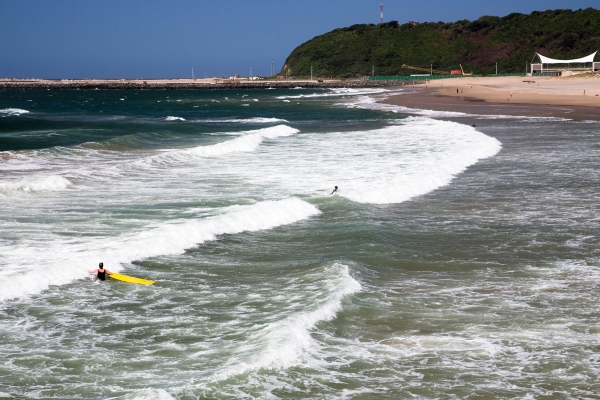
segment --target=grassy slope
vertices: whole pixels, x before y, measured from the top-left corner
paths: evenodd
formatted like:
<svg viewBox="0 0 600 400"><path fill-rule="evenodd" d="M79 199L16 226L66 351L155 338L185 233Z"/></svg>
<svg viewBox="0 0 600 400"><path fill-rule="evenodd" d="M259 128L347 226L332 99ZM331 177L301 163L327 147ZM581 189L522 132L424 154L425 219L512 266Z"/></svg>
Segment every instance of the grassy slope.
<svg viewBox="0 0 600 400"><path fill-rule="evenodd" d="M366 24L337 29L315 38L297 47L289 56L281 73L309 76L311 65L316 76L341 76L370 75L374 65L376 75L411 74L411 70L401 69L402 64L436 68L444 70L457 69L461 63L466 70L478 73L494 73L496 61L499 73L525 71L525 61L531 62L536 51L553 58L579 58L600 49L600 10L590 8L583 10L551 10L527 15L515 13L502 18L485 16L475 21L464 20L451 23L424 23L414 26L408 24L398 25L395 21L378 25Z"/></svg>

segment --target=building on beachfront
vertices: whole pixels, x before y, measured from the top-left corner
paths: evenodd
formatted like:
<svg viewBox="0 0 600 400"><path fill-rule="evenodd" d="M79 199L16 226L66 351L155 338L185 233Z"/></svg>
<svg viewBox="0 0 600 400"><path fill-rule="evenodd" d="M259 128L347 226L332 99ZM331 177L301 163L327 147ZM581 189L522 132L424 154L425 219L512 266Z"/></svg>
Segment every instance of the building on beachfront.
<svg viewBox="0 0 600 400"><path fill-rule="evenodd" d="M562 75L570 75L585 72L593 72L600 71L600 62L595 62L594 59L598 51L597 51L587 56L576 59L565 60L553 59L542 55L536 52L536 56L539 58L540 62L530 64L530 73L532 76L537 74L554 73Z"/></svg>

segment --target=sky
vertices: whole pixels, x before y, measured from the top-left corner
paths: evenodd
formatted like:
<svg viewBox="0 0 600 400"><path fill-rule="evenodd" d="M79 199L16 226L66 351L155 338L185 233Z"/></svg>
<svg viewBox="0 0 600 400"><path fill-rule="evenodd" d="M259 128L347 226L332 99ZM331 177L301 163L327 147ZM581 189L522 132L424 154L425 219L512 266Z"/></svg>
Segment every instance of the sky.
<svg viewBox="0 0 600 400"><path fill-rule="evenodd" d="M36 0L0 0L0 36L2 40L0 51L0 78L91 79L122 79L191 78L218 77L235 75L270 76L271 64L276 74L281 70L288 55L300 44L334 29L362 23L379 23L379 4L384 3L384 22L395 20L401 23L414 20L422 22L452 22L465 19L474 20L484 15L504 16L514 12L527 13L552 9L600 7L600 0L505 0L501 1L443 0L414 1L404 0L244 0Z"/></svg>

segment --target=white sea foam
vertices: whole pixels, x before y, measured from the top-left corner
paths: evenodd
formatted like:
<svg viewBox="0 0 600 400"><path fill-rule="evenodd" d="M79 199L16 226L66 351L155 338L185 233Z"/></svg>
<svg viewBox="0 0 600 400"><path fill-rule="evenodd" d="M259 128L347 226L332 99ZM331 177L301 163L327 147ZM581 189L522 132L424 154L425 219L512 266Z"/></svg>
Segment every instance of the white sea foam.
<svg viewBox="0 0 600 400"><path fill-rule="evenodd" d="M271 229L280 226L294 223L321 213L316 207L297 198L290 198L285 200L261 202L250 206L233 206L222 210L220 214L212 217L181 222L163 223L139 233L128 233L118 237L102 238L53 238L50 243L42 243L21 247L8 245L0 247L1 260L0 279L0 301L39 293L52 285L66 284L87 275L85 271L99 260L103 260L110 270L119 271L130 262L161 255L181 254L186 249L207 241L215 240L220 235Z"/></svg>
<svg viewBox="0 0 600 400"><path fill-rule="evenodd" d="M514 119L536 121L548 121L553 122L551 121L559 122L572 121L572 119L561 117L552 117L534 116L512 115L501 115L503 114L495 115L483 115L473 114L474 117L478 119Z"/></svg>
<svg viewBox="0 0 600 400"><path fill-rule="evenodd" d="M444 111L440 111L425 109L417 109L378 102L388 96L382 97L360 96L360 97L341 103L336 104L338 105L353 108L362 108L398 113L410 114L423 116L440 118L447 117L464 117L471 116L471 114L460 112Z"/></svg>
<svg viewBox="0 0 600 400"><path fill-rule="evenodd" d="M207 119L199 120L199 122L216 123L228 123L249 124L258 124L281 123L288 123L288 121L284 119L277 118L259 117L253 118L247 118L225 119Z"/></svg>
<svg viewBox="0 0 600 400"><path fill-rule="evenodd" d="M449 184L455 176L480 160L494 155L500 151L501 145L499 141L478 132L473 128L456 123L426 119L413 119L411 123L399 129L392 127L382 130L383 135L370 135L369 143L354 151L358 160L367 154L368 160L363 171L345 167L345 178L340 177L340 187L344 190L339 194L357 202L382 204L399 203L430 192L436 189ZM377 158L377 154L387 155L383 164Z"/></svg>
<svg viewBox="0 0 600 400"><path fill-rule="evenodd" d="M231 140L212 145L200 146L194 148L169 152L153 157L154 160L158 159L163 160L174 159L179 159L182 157L216 157L231 153L242 152L252 152L256 150L265 139L271 139L293 135L300 131L285 125L278 125L272 127L242 132L237 134L241 134L241 136Z"/></svg>
<svg viewBox="0 0 600 400"><path fill-rule="evenodd" d="M171 396L168 392L162 389L145 389L143 390L139 390L135 392L122 397L122 399L127 400L175 400L175 397Z"/></svg>
<svg viewBox="0 0 600 400"><path fill-rule="evenodd" d="M30 113L30 111L22 109L12 108L8 108L6 109L0 109L0 114L6 114L10 116L18 116L22 114Z"/></svg>
<svg viewBox="0 0 600 400"><path fill-rule="evenodd" d="M179 254L189 247L211 240L215 240L218 235L227 234L235 234L247 231L256 231L270 229L283 225L291 224L321 213L316 207L297 198L291 198L286 200L261 202L251 206L236 206L228 207L223 214L206 219L186 221L180 224L170 224L154 229L143 232L138 235L123 240L125 251L118 250L111 253L121 263L154 256L172 254ZM120 244L114 243L115 247Z"/></svg>
<svg viewBox="0 0 600 400"><path fill-rule="evenodd" d="M353 108L364 108L382 111L425 116L433 118L451 118L472 117L478 119L514 119L538 121L557 121L555 122L571 121L571 119L562 117L529 116L523 115L493 114L476 114L461 112L411 108L403 106L393 105L380 102L380 101L390 96L379 96L375 97L367 96L361 96L357 98L336 104L338 105Z"/></svg>
<svg viewBox="0 0 600 400"><path fill-rule="evenodd" d="M492 357L503 351L500 341L481 337L441 336L423 336L410 336L394 337L385 341L385 345L391 346L403 353L403 357L412 357L422 355L431 352L439 352L481 354Z"/></svg>
<svg viewBox="0 0 600 400"><path fill-rule="evenodd" d="M295 95L277 96L276 98L281 100L288 99L313 98L335 97L348 96L353 96L371 94L376 94L383 93L387 91L387 89L372 88L362 89L340 88L342 89L334 89L324 92L308 94Z"/></svg>
<svg viewBox="0 0 600 400"><path fill-rule="evenodd" d="M220 381L245 372L271 368L284 369L298 364L304 353L317 344L310 334L318 322L331 320L342 307L343 297L361 290L361 284L350 275L348 266L336 263L322 271L321 280L325 282L325 288L319 292L320 298L314 300L307 310L289 315L282 319L268 324L250 336L246 342L239 347L238 354L230 359L223 368L212 377L211 382Z"/></svg>
<svg viewBox="0 0 600 400"><path fill-rule="evenodd" d="M252 118L217 118L195 119L190 122L200 123L217 124L263 124L284 123L288 123L288 121L284 119L277 118L263 117L256 117Z"/></svg>
<svg viewBox="0 0 600 400"><path fill-rule="evenodd" d="M53 175L53 176L34 178L26 178L19 181L0 181L0 195L9 196L12 194L21 193L40 192L44 192L64 190L72 184L69 180L61 176Z"/></svg>
<svg viewBox="0 0 600 400"><path fill-rule="evenodd" d="M420 117L410 117L395 125L377 130L321 133L304 133L280 144L269 153L254 161L253 167L247 172L248 180L260 182L279 191L288 190L292 193L304 193L314 195L329 194L334 184L339 186L341 196L357 202L378 204L399 203L430 192L450 183L455 176L480 160L495 155L501 148L500 141L479 132L472 127L457 123ZM281 188L281 182L285 182L285 188Z"/></svg>
<svg viewBox="0 0 600 400"><path fill-rule="evenodd" d="M181 117L171 116L169 116L164 120L169 121L185 121L185 119Z"/></svg>
<svg viewBox="0 0 600 400"><path fill-rule="evenodd" d="M475 128L458 123L419 117L409 117L392 126L376 130L320 133L304 133L265 148L259 154L255 151L265 137L289 136L298 131L284 125L253 131L242 132L242 136L219 144L169 152L151 158L152 163L167 163L185 168L187 160L194 159L193 170L215 171L213 176L234 177L264 190L269 198L279 198L283 192L290 196L299 193L318 196L329 194L334 184L340 187L340 195L356 202L379 204L400 203L428 193L449 184L455 177L480 160L495 155L501 148L500 141L478 132ZM221 158L227 156L228 163L216 163L208 160ZM235 156L236 152L255 153L242 158Z"/></svg>

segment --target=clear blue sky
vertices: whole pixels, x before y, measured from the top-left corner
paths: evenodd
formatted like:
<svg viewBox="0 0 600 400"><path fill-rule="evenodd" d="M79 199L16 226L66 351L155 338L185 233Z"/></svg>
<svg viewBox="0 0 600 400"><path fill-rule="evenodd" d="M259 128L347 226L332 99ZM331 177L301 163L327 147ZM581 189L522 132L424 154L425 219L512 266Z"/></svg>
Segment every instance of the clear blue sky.
<svg viewBox="0 0 600 400"><path fill-rule="evenodd" d="M190 77L193 69L196 77L211 76L229 76L236 73L247 76L252 68L253 75L268 75L273 61L275 72L279 71L291 51L303 42L334 29L360 23L379 23L379 3L384 3L384 22L394 20L404 23L410 20L450 22L465 19L473 20L485 15L503 16L515 12L525 13L562 8L576 9L600 6L600 0L505 0L501 1L465 0L430 0L426 1L392 0L371 1L367 0L243 0L163 0L0 0L0 77L29 78L167 78Z"/></svg>

